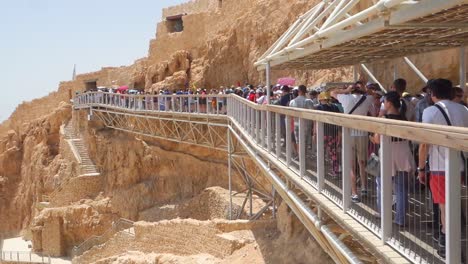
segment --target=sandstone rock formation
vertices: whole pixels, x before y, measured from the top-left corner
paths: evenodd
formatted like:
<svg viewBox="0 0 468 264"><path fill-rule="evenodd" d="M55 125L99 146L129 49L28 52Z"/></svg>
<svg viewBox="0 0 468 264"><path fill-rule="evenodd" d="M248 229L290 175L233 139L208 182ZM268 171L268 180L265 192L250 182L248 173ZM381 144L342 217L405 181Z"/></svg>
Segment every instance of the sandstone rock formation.
<svg viewBox="0 0 468 264"><path fill-rule="evenodd" d="M153 92L166 88L173 89L200 87L212 88L246 82L257 83L265 82L263 74L254 68L253 63L296 19L319 1L301 0L249 0L223 1L221 6L218 0L197 0L164 10L164 17L183 14L184 32L170 33L165 21L158 24L156 38L150 41L148 56L137 60L132 65L121 67L106 67L96 72L79 75L75 81L61 82L57 91L45 97L20 104L11 117L0 125L0 236L15 236L22 230L31 231L35 249L49 251L55 255L62 255L91 236L102 234L116 218L154 221L179 217L204 220L226 217L226 193L205 188L217 186L227 189L227 173L226 154L219 151L130 135L105 128L97 122L87 122L87 112L76 112L77 129L83 134L93 160L102 171L99 187L84 195L87 184L73 189L62 184L73 178L72 184L80 180L76 174L76 163L63 146L59 128L72 118L69 101L75 93L84 91L87 82L95 80L97 86L111 86L128 85L132 88ZM112 251L106 256L91 252L96 263L244 263L246 254L259 257L249 258L249 263L282 262L286 259L292 262L305 262L312 259L325 263L329 261L295 217L283 205L279 213L278 227L272 233L257 230L254 234L256 239L225 255L192 255L183 257L143 250L127 255ZM428 77L444 76L458 82L458 56L455 49L410 57ZM330 81L348 81L352 79L352 68L345 68L314 71L273 71L272 79L290 75L311 86ZM387 86L391 80L393 72L389 71L392 61L383 61L368 65ZM40 210L38 206L44 194L50 194L61 188L65 191L57 198L61 201L50 205L63 207ZM416 91L422 84L402 62L397 61L400 75L408 80L412 90ZM115 239L116 245L131 242L133 238L120 234ZM175 220L169 224L183 225L191 221L193 225L212 225L191 220ZM243 182L234 176L234 189L242 190ZM166 222L157 224L141 224L147 228L170 225ZM235 199L235 206L239 209L239 200Z"/></svg>
<svg viewBox="0 0 468 264"><path fill-rule="evenodd" d="M69 104L64 103L47 115L21 127L21 129L16 131L9 131L7 137L0 141L0 175L2 179L2 191L0 194L0 223L0 233L18 232L30 224L35 213L35 204L39 202L42 196L47 190L53 186L54 176L66 169L67 163L59 153L60 136L59 134L60 126L71 117L71 108Z"/></svg>

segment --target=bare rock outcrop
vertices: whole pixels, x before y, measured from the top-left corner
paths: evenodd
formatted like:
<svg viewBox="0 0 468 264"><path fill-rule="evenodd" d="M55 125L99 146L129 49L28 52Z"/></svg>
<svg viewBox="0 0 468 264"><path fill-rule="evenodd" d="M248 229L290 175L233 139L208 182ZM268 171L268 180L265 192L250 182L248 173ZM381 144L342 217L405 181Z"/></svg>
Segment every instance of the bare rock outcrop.
<svg viewBox="0 0 468 264"><path fill-rule="evenodd" d="M64 167L61 165L66 163L62 158L59 152L60 137L59 132L61 124L70 118L71 114L71 105L63 103L57 108L44 117L25 125L18 131L14 131L10 130L5 138L0 141L0 175L2 179L2 191L0 195L0 223L0 233L8 234L17 233L24 228L31 222L36 211L35 205L40 201L41 197L45 190L43 186L52 184L55 175Z"/></svg>
<svg viewBox="0 0 468 264"><path fill-rule="evenodd" d="M151 92L158 91L165 88L176 89L180 89L184 88L188 82L189 78L188 74L190 67L191 62L190 59L190 55L188 51L180 50L173 53L169 61L164 61L154 65L150 66L148 70L145 78L146 82L146 90Z"/></svg>

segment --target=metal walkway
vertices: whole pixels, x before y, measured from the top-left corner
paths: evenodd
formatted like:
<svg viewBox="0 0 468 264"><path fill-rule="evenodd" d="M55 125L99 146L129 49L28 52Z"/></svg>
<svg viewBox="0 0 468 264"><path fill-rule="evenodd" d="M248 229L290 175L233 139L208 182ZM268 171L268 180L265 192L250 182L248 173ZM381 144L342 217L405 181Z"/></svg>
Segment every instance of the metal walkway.
<svg viewBox="0 0 468 264"><path fill-rule="evenodd" d="M449 157L457 157L455 153L468 150L468 129L419 124L374 118L286 108L269 105L257 105L236 96L207 96L208 103L204 108L196 96L133 96L98 92L79 95L74 100L74 109L89 111L90 119L99 120L107 127L140 135L207 147L227 151L229 166L229 178L236 172L246 171L245 158L251 159L257 166L256 175L249 175L245 178L250 190L254 189L265 197L274 210L276 193L282 198L323 248L338 263L371 263L376 260L387 263L444 263L443 259L437 255L438 245L429 239L435 230L430 227L432 212L424 192L413 190L408 198L411 202L407 227L392 225L392 209L391 156L383 155L380 160L382 183L379 192L382 196L381 218L376 217L378 210L374 202L376 195L375 184L369 184L369 195L358 204L351 203L351 181L348 174L352 169L350 141L352 130L357 130L381 134L381 148L391 153L391 137L395 137L448 147ZM457 225L460 236L450 244L464 252L466 237L460 222L460 210L452 210L450 217ZM341 145L333 151L338 153L339 159L334 161L327 144L330 126L334 126ZM274 191L252 187L258 177L263 177L272 184ZM449 198L461 200L461 187L449 183ZM297 145L282 137L293 134L297 135ZM315 128L314 140L308 143L310 124ZM340 169L339 175L330 176L336 161ZM211 100L224 103L212 107ZM446 174L455 174L455 170L451 167Z"/></svg>

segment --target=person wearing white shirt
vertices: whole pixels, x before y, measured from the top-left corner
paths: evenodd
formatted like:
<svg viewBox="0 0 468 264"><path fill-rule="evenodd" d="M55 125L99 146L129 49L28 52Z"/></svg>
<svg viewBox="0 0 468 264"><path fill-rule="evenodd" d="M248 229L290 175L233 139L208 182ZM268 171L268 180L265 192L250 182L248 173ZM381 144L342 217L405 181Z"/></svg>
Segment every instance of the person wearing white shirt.
<svg viewBox="0 0 468 264"><path fill-rule="evenodd" d="M360 202L360 198L357 191L357 176L355 173L355 161L357 158L358 162L359 174L361 182L361 195L363 196L367 195L367 176L365 170L367 159L368 133L366 131L356 130L352 129L351 132L352 148L353 148L351 160L352 164L351 176L352 202ZM359 115L366 116L369 112L374 100L372 96L365 94L363 84L360 82L356 82L356 84L345 89L331 91L331 96L338 100L341 103L346 114Z"/></svg>
<svg viewBox="0 0 468 264"><path fill-rule="evenodd" d="M435 145L421 144L419 151L419 159L418 166L419 181L425 185L426 169L426 162L428 154L429 156L429 161L430 179L429 183L434 203L439 205L441 222L442 226L439 238L439 244L442 248L437 252L443 257L445 254L445 182L446 171L445 164L447 148ZM453 97L453 90L451 81L444 79L436 79L428 83L429 95L434 103L434 105L429 107L424 110L422 118L423 123L443 125L450 125L460 127L468 127L468 108L451 100ZM461 154L459 158L460 173L464 171L464 162Z"/></svg>

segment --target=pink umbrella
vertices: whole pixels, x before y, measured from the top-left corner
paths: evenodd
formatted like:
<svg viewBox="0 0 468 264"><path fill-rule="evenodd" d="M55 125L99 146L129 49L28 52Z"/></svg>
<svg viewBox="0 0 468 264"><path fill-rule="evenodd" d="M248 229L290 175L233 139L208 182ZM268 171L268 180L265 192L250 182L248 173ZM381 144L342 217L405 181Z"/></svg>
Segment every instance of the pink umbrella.
<svg viewBox="0 0 468 264"><path fill-rule="evenodd" d="M130 88L127 86L122 86L118 88L117 91L121 91L120 92L128 90Z"/></svg>
<svg viewBox="0 0 468 264"><path fill-rule="evenodd" d="M293 78L289 77L286 77L278 79L277 83L281 85L295 86L293 85L295 85L295 81L297 81Z"/></svg>

